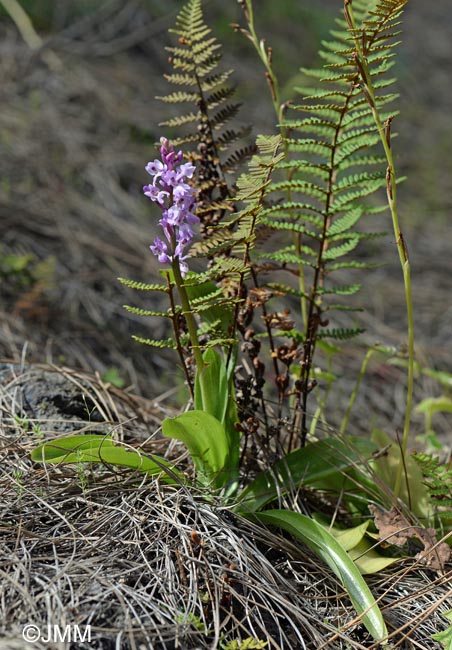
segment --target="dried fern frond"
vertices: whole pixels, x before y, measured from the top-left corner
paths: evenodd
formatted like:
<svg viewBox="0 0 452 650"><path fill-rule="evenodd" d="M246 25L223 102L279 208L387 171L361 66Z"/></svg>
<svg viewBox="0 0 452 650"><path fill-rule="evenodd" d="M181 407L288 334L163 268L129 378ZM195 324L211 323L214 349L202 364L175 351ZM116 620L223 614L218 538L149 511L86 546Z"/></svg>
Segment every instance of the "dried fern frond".
<svg viewBox="0 0 452 650"><path fill-rule="evenodd" d="M245 138L250 129L237 129L230 125L240 109L240 104L233 101L235 87L230 84L231 70L221 70L221 47L204 20L201 0L189 0L178 14L175 28L168 30L177 36L179 45L167 47L174 73L165 75L169 84L179 87L176 91L157 98L169 104L194 104L195 110L189 108L160 124L182 134L172 138L175 145L189 145L188 157L197 165L198 211L201 221L201 234L204 239L211 238L214 229L230 211L231 205L227 206L224 201L234 194L232 183L228 181L227 174L234 174L251 156L255 150L253 144L235 147L235 143Z"/></svg>

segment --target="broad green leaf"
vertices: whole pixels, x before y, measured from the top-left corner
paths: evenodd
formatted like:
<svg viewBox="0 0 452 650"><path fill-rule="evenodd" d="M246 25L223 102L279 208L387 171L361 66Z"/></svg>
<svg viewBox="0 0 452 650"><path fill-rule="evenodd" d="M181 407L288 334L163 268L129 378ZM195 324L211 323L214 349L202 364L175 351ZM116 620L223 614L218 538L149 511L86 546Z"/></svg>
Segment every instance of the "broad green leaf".
<svg viewBox="0 0 452 650"><path fill-rule="evenodd" d="M185 444L198 471L198 480L207 485L212 484L217 487L223 486L229 478L227 464L229 452L228 438L223 425L211 414L198 410L192 410L172 418L165 419L162 424L162 430L165 437L176 439L181 441Z"/></svg>
<svg viewBox="0 0 452 650"><path fill-rule="evenodd" d="M370 519L355 527L347 529L341 529L330 527L321 521L318 521L316 517L313 518L334 536L337 541L341 544L346 551L349 551L357 546L363 539L370 523Z"/></svg>
<svg viewBox="0 0 452 650"><path fill-rule="evenodd" d="M93 454L101 446L105 448L112 446L114 441L111 438L104 435L77 435L58 438L54 440L45 442L36 448L31 452L31 460L49 463L58 463L65 459L71 452L75 451L93 450Z"/></svg>
<svg viewBox="0 0 452 650"><path fill-rule="evenodd" d="M196 373L195 381L194 404L196 409L208 413L216 418L219 422L223 423L228 409L229 393L228 380L225 365L221 357L213 348L206 350L203 355L204 367L202 371Z"/></svg>
<svg viewBox="0 0 452 650"><path fill-rule="evenodd" d="M256 512L283 493L302 485L314 487L321 481L327 489L330 480L337 484L338 480L343 482L343 472L368 457L377 450L377 445L365 439L350 437L343 438L330 438L312 443L289 454L284 458L278 461L269 469L261 473L242 491L237 510L245 512Z"/></svg>
<svg viewBox="0 0 452 650"><path fill-rule="evenodd" d="M321 380L329 384L337 380L338 379L338 375L332 372L329 372L316 367L313 373L315 377L316 380Z"/></svg>
<svg viewBox="0 0 452 650"><path fill-rule="evenodd" d="M195 380L195 387L194 402L196 410L203 411L212 415L223 425L227 441L228 453L228 468L231 473L238 473L240 434L235 425L238 421L237 409L234 397L233 375L229 376L223 359L216 350L210 348L203 353L204 369L196 373Z"/></svg>
<svg viewBox="0 0 452 650"><path fill-rule="evenodd" d="M316 343L316 347L320 349L326 353L327 355L331 355L339 353L342 349L337 346L336 346L330 342L325 340L320 340Z"/></svg>
<svg viewBox="0 0 452 650"><path fill-rule="evenodd" d="M378 573L397 561L397 558L386 557L382 555L374 548L372 548L372 543L368 540L364 538L358 544L348 551L349 556L353 560L360 571L363 575Z"/></svg>
<svg viewBox="0 0 452 650"><path fill-rule="evenodd" d="M121 376L119 371L116 367L111 367L106 370L101 376L102 382L109 383L118 388L123 388L126 382Z"/></svg>
<svg viewBox="0 0 452 650"><path fill-rule="evenodd" d="M368 574L377 573L396 561L398 558L390 558L380 555L377 550L373 548L373 544L365 537L370 521L370 519L355 527L347 529L339 529L334 527L330 527L322 521L314 514L313 518L329 532L333 535L336 540L343 546L362 574Z"/></svg>
<svg viewBox="0 0 452 650"><path fill-rule="evenodd" d="M44 443L32 451L31 456L32 460L52 464L65 463L101 463L132 468L152 475L161 474L164 482L173 484L177 483L182 479L182 475L169 463L163 459L146 455L134 449L115 444L112 439L101 435L75 435L61 438Z"/></svg>
<svg viewBox="0 0 452 650"><path fill-rule="evenodd" d="M387 629L380 610L369 588L358 569L341 544L321 525L309 517L298 513L282 510L273 510L266 512L257 513L253 516L264 523L282 528L300 540L328 565L341 581L365 627L377 642L384 643L387 638Z"/></svg>

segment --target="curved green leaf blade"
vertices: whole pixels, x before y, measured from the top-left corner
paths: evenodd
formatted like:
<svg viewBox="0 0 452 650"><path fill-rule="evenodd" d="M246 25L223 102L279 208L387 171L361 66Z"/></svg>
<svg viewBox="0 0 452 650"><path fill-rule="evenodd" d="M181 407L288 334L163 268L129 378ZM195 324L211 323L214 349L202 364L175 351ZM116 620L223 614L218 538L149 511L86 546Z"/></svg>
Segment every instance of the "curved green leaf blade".
<svg viewBox="0 0 452 650"><path fill-rule="evenodd" d="M355 527L344 529L340 529L328 526L319 520L314 516L314 519L326 530L335 537L335 538L347 552L348 552L360 544L364 537L370 523L370 519Z"/></svg>
<svg viewBox="0 0 452 650"><path fill-rule="evenodd" d="M229 399L228 379L225 365L219 354L213 349L209 349L203 354L204 368L196 373L195 382L194 401L195 409L201 411L211 414L220 422L224 423Z"/></svg>
<svg viewBox="0 0 452 650"><path fill-rule="evenodd" d="M89 451L96 452L101 445L105 448L113 445L113 440L109 437L97 434L93 435L77 435L58 438L54 440L48 441L40 445L31 452L31 459L34 461L50 463L57 463L63 461L74 450L78 452Z"/></svg>
<svg viewBox="0 0 452 650"><path fill-rule="evenodd" d="M282 493L288 492L293 486L306 485L312 485L324 479L332 480L335 476L341 478L342 472L360 462L377 450L376 444L367 440L352 437L330 438L316 442L295 451L275 463L272 468L263 472L244 489L240 496L240 501L236 509L245 512L256 512L268 503L274 500Z"/></svg>
<svg viewBox="0 0 452 650"><path fill-rule="evenodd" d="M378 573L397 561L398 558L385 557L379 553L365 536L370 520L364 522L355 527L344 529L340 529L328 526L314 514L313 516L314 520L335 537L354 562L362 575Z"/></svg>
<svg viewBox="0 0 452 650"><path fill-rule="evenodd" d="M172 438L182 441L186 446L198 471L198 480L207 485L214 484L217 488L222 486L228 481L228 473L226 469L229 452L228 438L223 425L211 414L198 410L192 410L172 418L168 418L162 422L162 430L165 437Z"/></svg>
<svg viewBox="0 0 452 650"><path fill-rule="evenodd" d="M368 586L360 572L343 547L324 527L309 517L298 513L282 510L275 510L266 512L257 513L253 516L267 524L280 527L299 539L327 564L342 582L358 614L362 617L362 621L366 628L376 641L383 643L388 635L387 629L380 610Z"/></svg>
<svg viewBox="0 0 452 650"><path fill-rule="evenodd" d="M164 483L176 484L182 480L182 474L169 463L163 459L142 454L137 450L115 444L112 439L102 435L75 435L61 438L44 443L32 451L31 456L32 461L54 464L62 463L66 464L77 463L101 463L127 467L154 475L161 474Z"/></svg>
<svg viewBox="0 0 452 650"><path fill-rule="evenodd" d="M420 413L428 413L432 414L438 411L452 413L452 399L445 395L436 398L432 397L423 399L416 407L416 411Z"/></svg>
<svg viewBox="0 0 452 650"><path fill-rule="evenodd" d="M229 376L224 360L216 350L210 348L203 353L204 368L196 373L195 380L194 400L195 410L202 411L214 416L223 426L228 448L228 464L231 472L235 469L237 475L240 452L240 434L235 425L238 421L237 409L234 397L233 377Z"/></svg>
<svg viewBox="0 0 452 650"><path fill-rule="evenodd" d="M373 548L371 542L365 539L364 539L352 549L348 553L350 557L355 563L359 570L364 575L379 573L398 560L398 558L385 557L385 556L379 554L377 550Z"/></svg>

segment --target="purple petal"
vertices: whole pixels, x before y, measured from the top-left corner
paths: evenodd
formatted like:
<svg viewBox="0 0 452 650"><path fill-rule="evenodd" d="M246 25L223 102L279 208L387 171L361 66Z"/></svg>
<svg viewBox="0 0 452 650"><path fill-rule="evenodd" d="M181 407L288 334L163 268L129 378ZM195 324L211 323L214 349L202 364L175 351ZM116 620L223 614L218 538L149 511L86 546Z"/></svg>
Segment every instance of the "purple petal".
<svg viewBox="0 0 452 650"><path fill-rule="evenodd" d="M166 166L160 160L156 159L153 161L148 163L145 168L146 172L150 174L152 176L160 175L161 173L165 171Z"/></svg>
<svg viewBox="0 0 452 650"><path fill-rule="evenodd" d="M183 179L184 177L188 178L192 178L194 172L196 168L192 163L188 162L181 165L180 166L178 170L178 178Z"/></svg>
<svg viewBox="0 0 452 650"><path fill-rule="evenodd" d="M179 266L181 273L182 277L185 278L188 273L189 269L188 264L184 261L179 260Z"/></svg>

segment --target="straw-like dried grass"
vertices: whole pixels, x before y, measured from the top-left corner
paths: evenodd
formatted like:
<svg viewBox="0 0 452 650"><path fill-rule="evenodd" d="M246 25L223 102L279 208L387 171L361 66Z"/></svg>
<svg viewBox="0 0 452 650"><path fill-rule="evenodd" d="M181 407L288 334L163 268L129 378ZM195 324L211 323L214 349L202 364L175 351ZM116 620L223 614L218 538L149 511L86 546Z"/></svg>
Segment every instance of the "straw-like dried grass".
<svg viewBox="0 0 452 650"><path fill-rule="evenodd" d="M30 385L41 379L57 378L55 394L72 395L72 406L77 394L85 395L89 416L50 413L47 423L40 413L39 423L46 438L62 431L107 431L114 427L121 439L141 448L176 457L178 450L156 436L161 408L102 384L93 377L49 369L29 368L23 370L4 364L2 376L1 412L0 599L0 630L5 639L0 648L20 647L22 627L30 622L45 630L48 623L91 625L92 642L62 643L61 648L137 649L222 648L230 641L252 637L267 642L269 648L291 650L302 649L377 648L356 620L345 592L334 576L303 547L278 534L239 518L217 501L194 489L166 487L141 475L105 467L33 467L28 453L37 442L36 423L24 398ZM438 578L407 560L369 580L374 594L378 595L396 648L432 650L439 647L430 635L447 626L441 615L450 607L450 574Z"/></svg>

